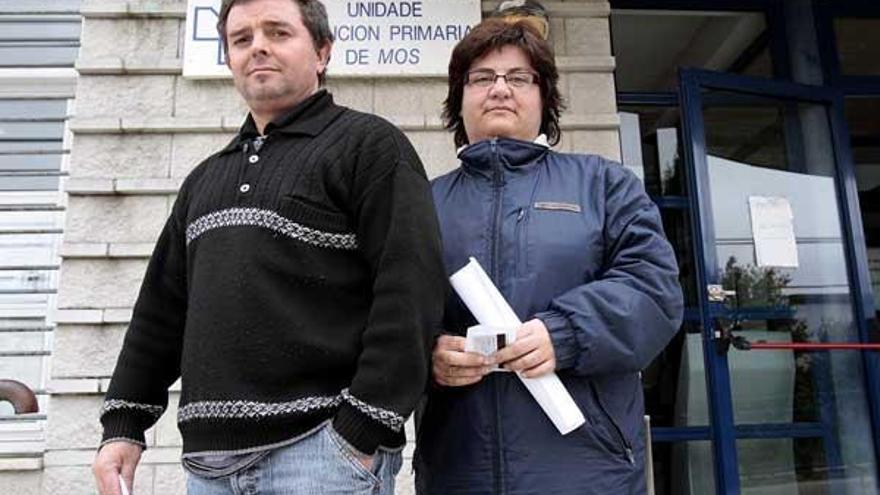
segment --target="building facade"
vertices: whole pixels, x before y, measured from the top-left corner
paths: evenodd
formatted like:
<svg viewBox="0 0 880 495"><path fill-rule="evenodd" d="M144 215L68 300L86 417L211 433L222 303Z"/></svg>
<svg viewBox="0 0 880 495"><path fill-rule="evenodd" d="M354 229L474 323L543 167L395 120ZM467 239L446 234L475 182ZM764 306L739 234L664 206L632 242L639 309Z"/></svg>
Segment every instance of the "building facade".
<svg viewBox="0 0 880 495"><path fill-rule="evenodd" d="M880 441L880 381L874 301L880 279L880 225L876 195L880 177L880 8L867 1L779 0L546 0L566 107L558 150L605 155L636 171L663 214L666 231L677 250L687 302L686 320L676 338L643 374L652 439L651 488L656 493L877 494ZM46 288L46 321L35 314L30 326L52 329L39 339L40 364L3 365L38 343L0 339L0 370L39 392L41 413L27 417L0 409L0 479L0 493L94 494L90 468L101 433L97 418L148 258L183 178L200 160L227 143L247 112L229 80L202 80L183 77L186 0L85 0L75 2L22 2L17 11L0 6L10 25L26 15L82 19L75 65L66 75L74 84L54 96L66 106L37 112L39 95L24 61L0 69L0 77L20 77L0 89L0 151L0 184L10 179L1 171L48 167L20 150L48 137L18 137L9 131L41 119L63 124L56 148L64 197L36 200L38 186L24 186L31 201L65 208L59 249L60 273L56 297ZM446 79L436 76L335 76L332 62L327 85L339 103L384 116L405 131L433 177L457 166L452 136L441 127L440 110L446 91ZM177 391L172 388L169 409L147 436L149 446L136 475L134 493L163 495L185 492L175 408ZM12 302L0 307L1 328L22 328ZM410 444L399 480L401 493L411 493ZM30 274L54 262L28 259ZM46 66L41 81L49 95L52 80ZM480 8L486 16L499 2L485 1ZM21 424L40 434L22 438ZM0 264L11 268L25 263L6 258ZM61 225L27 227L59 232Z"/></svg>

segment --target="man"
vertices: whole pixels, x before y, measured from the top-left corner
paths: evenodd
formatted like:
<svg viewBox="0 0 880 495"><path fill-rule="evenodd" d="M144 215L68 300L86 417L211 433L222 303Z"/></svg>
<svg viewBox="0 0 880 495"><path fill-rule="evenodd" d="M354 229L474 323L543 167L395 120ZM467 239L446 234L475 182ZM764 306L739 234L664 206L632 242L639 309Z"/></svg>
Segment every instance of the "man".
<svg viewBox="0 0 880 495"><path fill-rule="evenodd" d="M445 284L436 219L424 170L413 148L399 130L380 118L334 105L331 95L320 89L330 54L332 39L324 6L317 0L224 0L218 25L236 87L251 111L233 142L198 166L185 180L150 261L102 412L103 440L93 468L102 495L121 494L120 477L129 488L145 442L144 433L165 410L168 388L180 375L182 386L178 418L190 494L251 493L391 493L405 439L402 427L426 384L430 344L441 316Z"/></svg>

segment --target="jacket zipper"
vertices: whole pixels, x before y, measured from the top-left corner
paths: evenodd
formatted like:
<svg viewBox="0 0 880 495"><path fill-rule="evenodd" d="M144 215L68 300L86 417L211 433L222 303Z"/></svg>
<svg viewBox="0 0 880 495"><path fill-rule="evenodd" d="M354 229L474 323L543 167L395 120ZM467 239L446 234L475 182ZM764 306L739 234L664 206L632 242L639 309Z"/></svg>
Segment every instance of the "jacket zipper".
<svg viewBox="0 0 880 495"><path fill-rule="evenodd" d="M611 424L621 446L623 446L626 459L631 465L635 465L635 459L632 447L625 437L622 431L615 420L608 412L601 400L594 384L590 382L590 388L595 401L601 412L610 424Z"/></svg>
<svg viewBox="0 0 880 495"><path fill-rule="evenodd" d="M491 275L494 280L499 280L499 273L498 248L500 241L501 207L502 187L500 163L497 156L497 141L494 137L490 142L490 146L493 169L493 208L492 212L493 222L491 233ZM494 426L496 442L496 451L493 461L495 495L503 495L502 464L501 460L503 449L503 444L501 426L501 399L499 387L499 380L493 378L492 382L495 404L495 417Z"/></svg>

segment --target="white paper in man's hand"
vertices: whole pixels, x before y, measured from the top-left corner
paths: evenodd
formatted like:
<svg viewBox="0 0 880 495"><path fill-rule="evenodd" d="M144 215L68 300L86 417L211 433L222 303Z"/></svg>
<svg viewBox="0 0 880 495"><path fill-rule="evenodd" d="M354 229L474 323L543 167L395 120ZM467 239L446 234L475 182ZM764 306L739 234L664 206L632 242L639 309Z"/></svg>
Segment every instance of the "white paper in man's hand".
<svg viewBox="0 0 880 495"><path fill-rule="evenodd" d="M522 323L500 292L476 260L471 256L469 263L450 277L451 284L461 299L481 325L504 328L518 328ZM586 421L583 414L555 373L551 373L535 378L526 378L518 373L520 379L563 436L576 429Z"/></svg>
<svg viewBox="0 0 880 495"><path fill-rule="evenodd" d="M121 474L119 474L118 477L121 495L130 495L130 493L124 480Z"/></svg>

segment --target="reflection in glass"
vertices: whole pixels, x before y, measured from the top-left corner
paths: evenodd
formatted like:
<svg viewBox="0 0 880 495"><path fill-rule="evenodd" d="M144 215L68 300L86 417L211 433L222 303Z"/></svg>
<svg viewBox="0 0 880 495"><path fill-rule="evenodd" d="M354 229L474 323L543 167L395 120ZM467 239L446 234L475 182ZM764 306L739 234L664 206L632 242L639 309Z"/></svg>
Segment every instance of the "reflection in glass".
<svg viewBox="0 0 880 495"><path fill-rule="evenodd" d="M740 454L740 475L741 491L742 495L757 494L789 494L793 495L808 494L876 494L875 470L872 456L864 456L854 460L845 466L836 465L829 461L836 456L834 448L821 438L809 438L807 439L741 439L737 441L737 449ZM793 450L799 454L789 458L791 462L789 467L784 470L779 469L778 459L773 457L773 453ZM743 454L747 457L761 458L765 462L746 465L742 462Z"/></svg>
<svg viewBox="0 0 880 495"><path fill-rule="evenodd" d="M830 137L828 116L823 106L724 92L704 93L705 134L719 281L737 295L726 302L731 318L721 322L749 341L796 342L851 342L859 340L853 317L853 307L836 185L834 149ZM749 486L757 493L797 493L803 479L816 479L814 475L834 463L843 478L861 478L864 465L874 468L868 409L859 354L845 351L798 353L787 351L732 350L728 354L735 422L739 425L768 423L789 424L795 422L813 425L816 437L807 440L739 441L738 456L745 494ZM770 264L755 253L768 246L775 250L775 261ZM823 460L812 452L818 439L833 456ZM767 200L786 205L786 209L758 210L756 205Z"/></svg>
<svg viewBox="0 0 880 495"><path fill-rule="evenodd" d="M714 471L714 466L712 462L712 450L710 441L691 441L687 442L664 443L656 442L653 445L654 486L656 495L678 495L688 493L715 494ZM697 461L701 459L708 459L708 464L688 464L689 461Z"/></svg>
<svg viewBox="0 0 880 495"><path fill-rule="evenodd" d="M867 249L869 268L871 276L876 311L880 310L880 121L877 117L880 113L880 97L851 97L846 100L846 117L851 139L851 146L853 155L862 221Z"/></svg>
<svg viewBox="0 0 880 495"><path fill-rule="evenodd" d="M642 169L646 189L649 194L656 196L682 196L686 194L685 181L682 166L682 154L680 134L680 122L679 109L675 107L620 105L621 125L621 154L624 164L632 168L637 167Z"/></svg>
<svg viewBox="0 0 880 495"><path fill-rule="evenodd" d="M846 75L865 76L876 76L880 75L880 26L880 18L851 18L843 17L834 19L834 27L841 73Z"/></svg>
<svg viewBox="0 0 880 495"><path fill-rule="evenodd" d="M677 71L679 67L691 67L769 77L771 73L767 49L766 22L762 13L752 12L708 11L664 11L613 9L611 17L612 47L616 62L616 85L619 92L672 92L677 90Z"/></svg>

